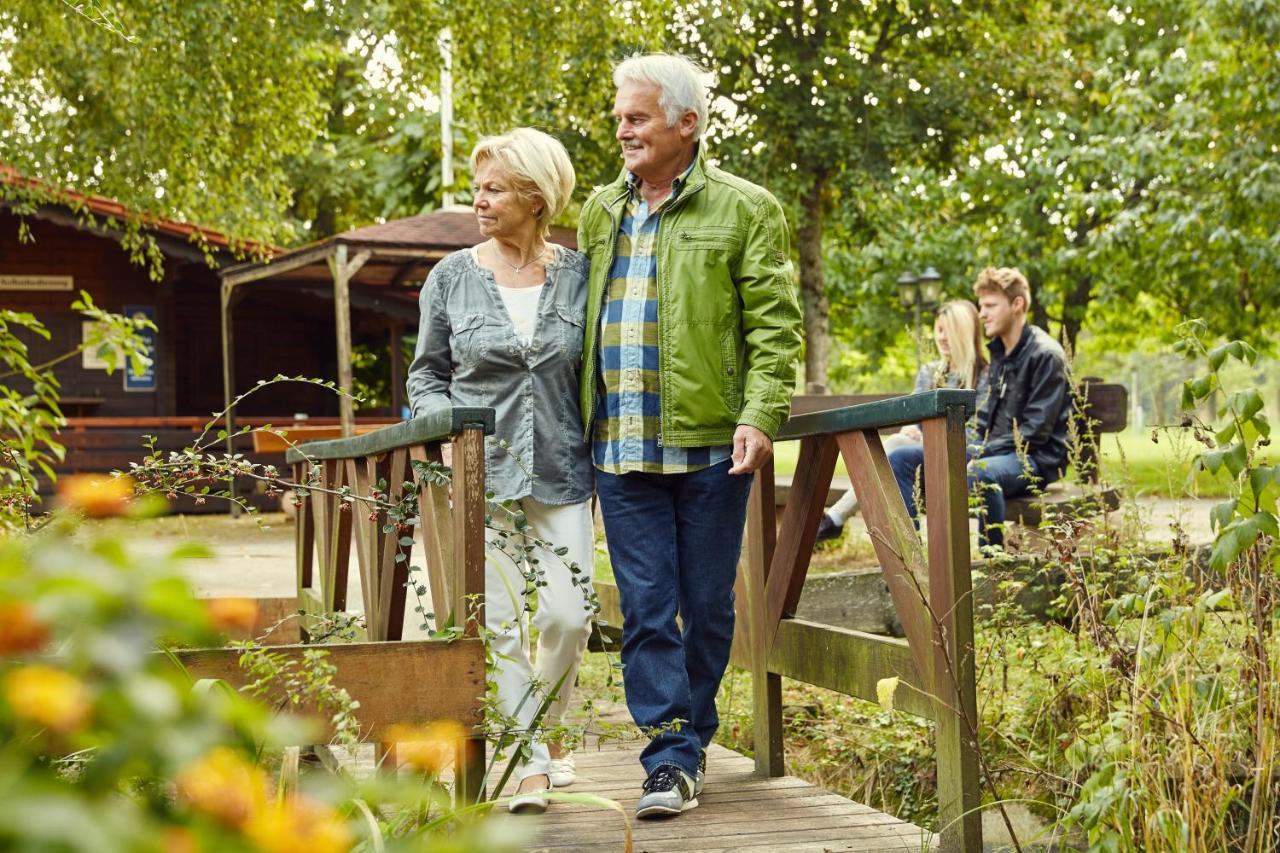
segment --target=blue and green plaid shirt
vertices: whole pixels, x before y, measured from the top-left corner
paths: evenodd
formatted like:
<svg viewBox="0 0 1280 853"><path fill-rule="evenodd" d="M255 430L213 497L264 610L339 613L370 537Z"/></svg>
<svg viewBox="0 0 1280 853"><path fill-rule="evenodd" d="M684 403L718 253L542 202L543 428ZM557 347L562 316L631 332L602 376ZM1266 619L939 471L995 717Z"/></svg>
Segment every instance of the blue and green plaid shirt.
<svg viewBox="0 0 1280 853"><path fill-rule="evenodd" d="M633 175L627 176L631 194L624 209L600 323L600 389L593 445L595 467L612 474L639 472L666 474L685 473L700 470L730 458L733 449L730 445L693 448L672 447L662 444L660 406L657 262L657 238L662 212L677 200L693 166L674 181L671 195L652 213L638 190L638 179Z"/></svg>

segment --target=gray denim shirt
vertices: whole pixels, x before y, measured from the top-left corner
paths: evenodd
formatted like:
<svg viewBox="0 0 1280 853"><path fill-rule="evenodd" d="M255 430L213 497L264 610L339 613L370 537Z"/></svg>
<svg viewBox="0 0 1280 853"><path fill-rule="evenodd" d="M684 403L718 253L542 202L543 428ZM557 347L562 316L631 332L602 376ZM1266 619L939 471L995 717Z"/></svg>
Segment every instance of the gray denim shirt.
<svg viewBox="0 0 1280 853"><path fill-rule="evenodd" d="M547 267L547 281L539 298L536 326L530 346L520 345L492 274L478 265L468 249L448 255L433 268L419 296L420 322L414 360L408 373L407 388L413 415L437 405L494 407L496 418L495 435L486 439L487 486L499 501L530 497L544 504L563 505L587 501L593 491L593 468L578 405L588 265L585 255L558 247L556 259Z"/></svg>

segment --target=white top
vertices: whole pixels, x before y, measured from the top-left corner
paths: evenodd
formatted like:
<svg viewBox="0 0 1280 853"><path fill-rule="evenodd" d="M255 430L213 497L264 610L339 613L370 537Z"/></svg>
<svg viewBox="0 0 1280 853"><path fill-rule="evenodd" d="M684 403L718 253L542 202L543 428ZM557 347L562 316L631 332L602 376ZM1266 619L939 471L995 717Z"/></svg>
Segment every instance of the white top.
<svg viewBox="0 0 1280 853"><path fill-rule="evenodd" d="M536 286L515 288L498 285L497 289L513 325L516 336L521 345L526 347L530 346L535 331L539 301L544 284L540 284Z"/></svg>

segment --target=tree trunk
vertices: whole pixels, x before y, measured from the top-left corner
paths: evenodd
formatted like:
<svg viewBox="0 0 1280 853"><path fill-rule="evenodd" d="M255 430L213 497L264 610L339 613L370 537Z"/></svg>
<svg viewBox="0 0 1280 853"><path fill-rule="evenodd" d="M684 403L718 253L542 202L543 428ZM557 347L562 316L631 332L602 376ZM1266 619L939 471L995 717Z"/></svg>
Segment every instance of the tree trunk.
<svg viewBox="0 0 1280 853"><path fill-rule="evenodd" d="M805 377L807 393L825 393L827 389L827 372L830 341L829 324L829 305L825 290L822 256L823 216L823 199L828 178L826 171L816 172L811 185L802 198L801 219L797 233L797 244L800 262L800 283L804 314L805 348Z"/></svg>
<svg viewBox="0 0 1280 853"><path fill-rule="evenodd" d="M1089 274L1081 274L1064 296L1062 316L1062 343L1074 357L1078 335L1085 319L1092 292L1093 276Z"/></svg>

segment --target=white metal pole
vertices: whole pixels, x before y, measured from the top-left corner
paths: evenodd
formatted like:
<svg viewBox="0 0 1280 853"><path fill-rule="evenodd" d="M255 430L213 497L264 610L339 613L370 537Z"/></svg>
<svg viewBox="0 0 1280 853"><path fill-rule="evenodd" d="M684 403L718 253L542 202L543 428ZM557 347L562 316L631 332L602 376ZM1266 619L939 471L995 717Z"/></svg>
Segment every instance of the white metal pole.
<svg viewBox="0 0 1280 853"><path fill-rule="evenodd" d="M453 170L452 105L452 36L450 27L446 27L441 30L438 41L441 56L440 97L442 159L441 163L442 207L446 208L453 204L453 194L451 190L454 178Z"/></svg>

